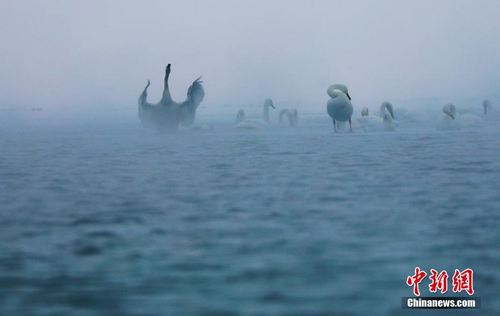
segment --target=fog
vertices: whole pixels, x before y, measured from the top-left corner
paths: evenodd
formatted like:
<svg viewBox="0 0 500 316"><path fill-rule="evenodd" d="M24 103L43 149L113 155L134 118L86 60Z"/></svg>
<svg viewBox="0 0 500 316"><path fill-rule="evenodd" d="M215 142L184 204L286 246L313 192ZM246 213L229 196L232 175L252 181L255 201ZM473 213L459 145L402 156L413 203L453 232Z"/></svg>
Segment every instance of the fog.
<svg viewBox="0 0 500 316"><path fill-rule="evenodd" d="M325 90L330 83L341 82L349 85L355 106L377 104L383 100L425 100L430 98L460 103L466 100L498 97L498 83L500 79L500 1L330 1L126 1L10 1L0 2L0 106L21 109L36 106L60 112L122 110L128 113L136 112L136 101L147 80L151 78L150 101L160 98L164 66L172 62L171 90L175 99L182 100L190 83L199 76L203 76L206 92L204 109L222 110L224 104L261 104L265 97L272 97L276 103L294 106L304 111L323 112L327 98Z"/></svg>

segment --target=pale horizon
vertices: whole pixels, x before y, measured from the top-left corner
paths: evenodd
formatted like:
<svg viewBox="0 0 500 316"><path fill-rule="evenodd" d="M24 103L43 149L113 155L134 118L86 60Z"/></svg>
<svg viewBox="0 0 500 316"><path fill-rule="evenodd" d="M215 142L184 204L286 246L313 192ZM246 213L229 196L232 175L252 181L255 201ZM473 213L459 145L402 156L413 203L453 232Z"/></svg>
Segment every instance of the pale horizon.
<svg viewBox="0 0 500 316"><path fill-rule="evenodd" d="M276 1L272 2L219 0L208 3L204 1L166 2L106 1L44 1L4 2L0 5L1 42L0 103L2 107L24 108L41 107L62 112L124 109L128 111L136 110L136 99L149 78L152 83L148 99L155 103L161 95L164 66L172 62L171 89L175 100L183 100L190 82L202 75L207 96L201 106L219 112L224 104L239 105L261 104L266 97L272 97L276 103L294 106L306 112L323 112L327 97L325 91L328 85L338 82L348 84L355 105L373 107L385 100L439 99L459 104L485 98L499 98L497 85L500 80L500 20L495 16L500 9L500 1L412 1L403 3L396 1L361 2L339 1Z"/></svg>

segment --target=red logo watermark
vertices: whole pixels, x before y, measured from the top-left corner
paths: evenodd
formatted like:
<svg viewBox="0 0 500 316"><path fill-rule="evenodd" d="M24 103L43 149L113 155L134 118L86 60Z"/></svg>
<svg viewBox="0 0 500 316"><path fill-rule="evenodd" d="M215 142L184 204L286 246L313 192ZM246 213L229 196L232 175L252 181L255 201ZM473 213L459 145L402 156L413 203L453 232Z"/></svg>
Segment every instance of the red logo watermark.
<svg viewBox="0 0 500 316"><path fill-rule="evenodd" d="M464 291L471 296L474 294L473 279L473 270L469 268L462 271L455 269L452 279L453 286L452 290L455 294ZM428 286L429 292L435 293L439 290L441 294L445 294L448 290L448 282L449 274L444 270L438 273L438 271L431 268L429 278L431 282ZM416 267L413 275L407 277L406 283L408 286L413 287L413 292L414 296L420 296L420 290L419 285L426 278L428 274L420 269L420 267Z"/></svg>

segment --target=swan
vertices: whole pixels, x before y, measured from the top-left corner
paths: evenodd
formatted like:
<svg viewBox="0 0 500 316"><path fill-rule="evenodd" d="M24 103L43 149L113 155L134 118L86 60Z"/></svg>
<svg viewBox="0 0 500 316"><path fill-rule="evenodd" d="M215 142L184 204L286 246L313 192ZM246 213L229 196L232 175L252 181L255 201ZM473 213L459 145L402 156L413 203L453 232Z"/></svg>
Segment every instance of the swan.
<svg viewBox="0 0 500 316"><path fill-rule="evenodd" d="M396 123L394 113L394 109L393 105L389 102L383 102L380 107L379 115L370 115L367 108L363 108L361 115L357 120L359 124L364 131L395 131Z"/></svg>
<svg viewBox="0 0 500 316"><path fill-rule="evenodd" d="M460 125L459 122L458 124L456 107L452 104L451 103L444 106L443 105L440 121L438 122L437 129L440 130L456 130L460 129Z"/></svg>
<svg viewBox="0 0 500 316"><path fill-rule="evenodd" d="M395 129L394 118L395 120L393 105L389 102L384 102L381 104L380 111L380 115L383 121L384 129L388 131L392 131Z"/></svg>
<svg viewBox="0 0 500 316"><path fill-rule="evenodd" d="M236 124L239 124L240 122L244 121L245 117L245 111L242 109L241 109L237 112L236 119Z"/></svg>
<svg viewBox="0 0 500 316"><path fill-rule="evenodd" d="M263 110L263 117L264 121L268 124L270 123L269 113L269 109L271 106L274 110L275 108L275 107L272 100L269 98L267 98L264 103Z"/></svg>
<svg viewBox="0 0 500 316"><path fill-rule="evenodd" d="M327 94L332 98L334 98L333 95L334 90L336 90L336 89L341 91L346 95L349 100L351 100L351 98L349 94L347 86L343 84L334 84L330 86L329 86L327 90Z"/></svg>
<svg viewBox="0 0 500 316"><path fill-rule="evenodd" d="M327 89L327 93L331 98L327 104L327 111L333 122L334 130L337 133L337 126L336 122L349 122L350 131L352 131L351 119L353 111L353 107L350 101L351 99L348 92L347 87L344 85L337 84L331 86Z"/></svg>
<svg viewBox="0 0 500 316"><path fill-rule="evenodd" d="M488 100L484 100L483 103L483 112L484 116L486 116L490 113L492 109L492 105L490 101Z"/></svg>
<svg viewBox="0 0 500 316"><path fill-rule="evenodd" d="M445 114L449 117L454 120L456 119L456 108L454 104L446 104L443 108L442 110L444 114Z"/></svg>
<svg viewBox="0 0 500 316"><path fill-rule="evenodd" d="M244 111L240 110L237 115L237 120L238 120L238 115L239 115L241 111L243 111L243 115L242 120L238 122L238 121L236 123L236 127L242 129L253 129L266 127L270 125L269 108L271 108L275 109L275 107L273 101L269 98L268 98L264 101L263 108L263 115L262 120L258 120L250 119L245 118Z"/></svg>
<svg viewBox="0 0 500 316"><path fill-rule="evenodd" d="M500 116L498 111L495 111L495 110L491 101L487 100L484 100L483 103L483 108L484 120L490 122L497 122L500 120Z"/></svg>
<svg viewBox="0 0 500 316"><path fill-rule="evenodd" d="M290 127L294 127L297 126L298 122L298 112L295 108L291 111L287 109L284 109L280 111L279 116L279 120L280 124L284 123L284 118L286 115Z"/></svg>
<svg viewBox="0 0 500 316"><path fill-rule="evenodd" d="M201 77L197 78L188 89L187 94L187 98L184 102L180 103L173 101L169 89L168 81L171 71L171 64L167 64L165 72L163 96L157 104L152 104L147 101L147 90L150 85L149 79L147 84L140 96L138 100L138 114L142 124L146 127L152 127L160 130L173 131L177 129L180 123L186 126L191 126L195 119L195 114L198 107L203 100L205 93L202 84Z"/></svg>
<svg viewBox="0 0 500 316"><path fill-rule="evenodd" d="M473 128L485 126L484 125L486 117L469 112L464 112L460 113L453 104L448 104L444 106L447 108L443 108L443 113L446 109L447 114L451 114L456 122L460 128ZM483 101L483 112L488 113L489 106L488 102L484 103Z"/></svg>

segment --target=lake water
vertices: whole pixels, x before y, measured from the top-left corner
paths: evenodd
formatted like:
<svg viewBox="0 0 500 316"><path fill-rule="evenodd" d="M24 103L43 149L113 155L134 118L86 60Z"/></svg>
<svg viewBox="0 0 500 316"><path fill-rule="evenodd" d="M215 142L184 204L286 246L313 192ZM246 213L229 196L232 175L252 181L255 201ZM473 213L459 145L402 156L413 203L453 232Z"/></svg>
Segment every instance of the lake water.
<svg viewBox="0 0 500 316"><path fill-rule="evenodd" d="M457 311L411 311L401 309L401 297L413 295L405 281L417 265L428 272L432 268L453 274L454 269L474 268L475 296L481 297L482 308L473 315L498 315L500 311L500 136L500 129L493 126L441 133L432 128L401 128L395 132L333 134L329 120L311 118L296 129L272 128L261 130L240 130L227 126L206 130L193 130L164 135L140 127L137 122L128 124L30 127L11 124L0 129L0 315L415 315L457 314ZM422 282L421 291L428 294L426 282Z"/></svg>

